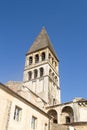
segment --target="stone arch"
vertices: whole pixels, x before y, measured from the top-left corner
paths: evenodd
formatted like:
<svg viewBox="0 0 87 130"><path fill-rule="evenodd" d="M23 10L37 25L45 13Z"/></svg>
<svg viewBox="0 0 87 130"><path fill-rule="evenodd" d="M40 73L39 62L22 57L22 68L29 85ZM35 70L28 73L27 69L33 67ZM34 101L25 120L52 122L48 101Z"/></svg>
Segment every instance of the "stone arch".
<svg viewBox="0 0 87 130"><path fill-rule="evenodd" d="M67 124L70 123L74 122L74 115L72 107L68 106L65 106L62 110L62 115L63 123Z"/></svg>
<svg viewBox="0 0 87 130"><path fill-rule="evenodd" d="M50 109L47 113L52 117L52 122L54 123L58 123L57 116L57 111L53 109L51 111Z"/></svg>

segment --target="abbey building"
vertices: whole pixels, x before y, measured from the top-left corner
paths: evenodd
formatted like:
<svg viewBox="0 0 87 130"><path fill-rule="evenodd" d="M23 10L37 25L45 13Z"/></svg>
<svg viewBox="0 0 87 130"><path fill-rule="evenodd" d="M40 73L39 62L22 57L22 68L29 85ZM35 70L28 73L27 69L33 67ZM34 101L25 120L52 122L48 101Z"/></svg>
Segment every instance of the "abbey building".
<svg viewBox="0 0 87 130"><path fill-rule="evenodd" d="M69 102L63 103L62 105L61 100L61 95L59 71L59 60L49 38L45 28L42 28L41 32L39 34L26 54L25 59L25 65L23 75L23 81L20 82L16 81L9 81L5 84L0 83L0 130L87 130L87 100L83 98L76 98Z"/></svg>

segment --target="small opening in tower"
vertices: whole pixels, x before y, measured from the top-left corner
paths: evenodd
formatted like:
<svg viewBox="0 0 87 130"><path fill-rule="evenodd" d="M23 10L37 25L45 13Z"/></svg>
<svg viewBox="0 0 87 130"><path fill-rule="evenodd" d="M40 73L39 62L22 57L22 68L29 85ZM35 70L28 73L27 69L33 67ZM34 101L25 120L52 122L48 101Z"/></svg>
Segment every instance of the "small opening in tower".
<svg viewBox="0 0 87 130"><path fill-rule="evenodd" d="M29 56L29 65L31 65L33 61L32 55L30 58Z"/></svg>
<svg viewBox="0 0 87 130"><path fill-rule="evenodd" d="M46 60L45 59L45 52L43 52L42 55L42 61Z"/></svg>
<svg viewBox="0 0 87 130"><path fill-rule="evenodd" d="M28 73L28 80L31 80L32 78L32 72L30 70Z"/></svg>
<svg viewBox="0 0 87 130"><path fill-rule="evenodd" d="M56 103L56 101L54 97L53 99L53 105L57 104Z"/></svg>
<svg viewBox="0 0 87 130"><path fill-rule="evenodd" d="M54 58L52 58L52 65L54 62Z"/></svg>
<svg viewBox="0 0 87 130"><path fill-rule="evenodd" d="M52 78L54 81L54 73L52 73Z"/></svg>
<svg viewBox="0 0 87 130"><path fill-rule="evenodd" d="M44 73L44 69L42 68L40 68L40 77L42 77Z"/></svg>
<svg viewBox="0 0 87 130"><path fill-rule="evenodd" d="M35 63L38 63L39 61L39 55L37 53L35 56Z"/></svg>
<svg viewBox="0 0 87 130"><path fill-rule="evenodd" d="M50 78L52 75L52 70L50 68L49 73Z"/></svg>
<svg viewBox="0 0 87 130"><path fill-rule="evenodd" d="M37 78L38 74L38 70L36 68L34 71L34 79Z"/></svg>
<svg viewBox="0 0 87 130"><path fill-rule="evenodd" d="M57 62L55 60L55 67L57 67Z"/></svg>
<svg viewBox="0 0 87 130"><path fill-rule="evenodd" d="M57 85L58 80L56 75L55 78L55 82Z"/></svg>
<svg viewBox="0 0 87 130"><path fill-rule="evenodd" d="M51 57L51 56L50 52L49 55L49 61Z"/></svg>

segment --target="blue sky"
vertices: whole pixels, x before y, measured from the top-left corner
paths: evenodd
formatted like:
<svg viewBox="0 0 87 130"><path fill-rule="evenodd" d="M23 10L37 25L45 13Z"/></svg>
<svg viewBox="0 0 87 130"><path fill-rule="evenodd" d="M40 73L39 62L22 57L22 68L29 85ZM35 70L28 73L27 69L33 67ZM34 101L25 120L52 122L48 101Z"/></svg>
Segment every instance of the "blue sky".
<svg viewBox="0 0 87 130"><path fill-rule="evenodd" d="M82 97L87 98L87 44L87 0L43 0L36 0L38 1L32 0L14 0L16 1L8 0L1 0L0 3L0 82L5 83L9 80L18 80L18 81L22 80L23 76L23 72L25 59L25 55L28 49L37 36L43 26L45 26L46 29L55 49L60 61L60 67L59 65L60 73L60 80L61 92L62 102L69 101L73 99L75 97Z"/></svg>

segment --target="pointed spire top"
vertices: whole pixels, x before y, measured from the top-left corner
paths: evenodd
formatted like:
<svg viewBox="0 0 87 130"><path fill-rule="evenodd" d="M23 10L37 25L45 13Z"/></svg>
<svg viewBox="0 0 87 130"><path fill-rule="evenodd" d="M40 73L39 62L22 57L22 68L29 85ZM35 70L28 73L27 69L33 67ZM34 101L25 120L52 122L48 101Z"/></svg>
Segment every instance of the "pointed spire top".
<svg viewBox="0 0 87 130"><path fill-rule="evenodd" d="M45 26L43 26L41 31L40 34L42 31L43 34L47 34L47 32Z"/></svg>
<svg viewBox="0 0 87 130"><path fill-rule="evenodd" d="M56 58L57 58L56 54L51 43L50 39L49 38L46 30L45 27L44 28L43 26L41 31L34 42L33 43L29 50L28 49L27 55L34 52L41 50L47 47L49 48Z"/></svg>

